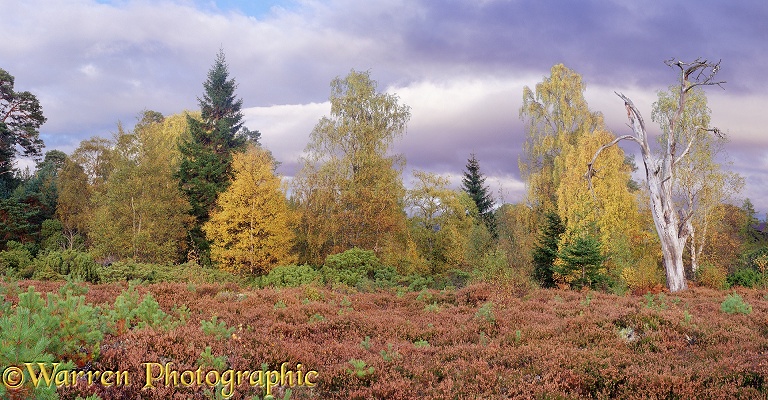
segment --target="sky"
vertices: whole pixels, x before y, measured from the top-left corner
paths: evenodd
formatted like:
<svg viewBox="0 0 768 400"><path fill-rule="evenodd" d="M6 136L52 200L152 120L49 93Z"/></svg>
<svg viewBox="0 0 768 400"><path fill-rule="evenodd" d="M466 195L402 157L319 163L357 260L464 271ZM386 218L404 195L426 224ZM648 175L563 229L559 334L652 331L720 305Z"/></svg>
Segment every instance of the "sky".
<svg viewBox="0 0 768 400"><path fill-rule="evenodd" d="M762 115L768 108L768 2L761 0L727 1L700 0L640 1L404 0L156 0L0 0L0 66L16 78L16 90L36 93L48 120L40 131L47 150L58 149L70 154L82 140L95 136L110 137L120 122L130 129L143 109L156 110L166 115L197 109L206 76L220 49L224 51L231 76L236 80L248 129L261 131L263 143L282 164L278 171L289 180L297 170L310 133L319 119L330 114L330 81L354 70L369 71L381 91L396 94L412 111L406 134L393 147L408 160L403 176L407 187L412 180L411 170L424 170L449 176L456 188L470 153L474 153L498 202L524 202L525 186L517 166L527 131L519 114L524 86L533 88L559 62L579 73L587 85L585 96L592 110L602 112L609 129L616 135L630 134L623 103L613 92L621 92L631 98L645 118L652 133L659 133L649 114L657 93L675 82L677 72L663 64L666 59L723 61L718 77L727 84L707 89L713 124L726 132L730 140L726 147L732 170L744 176L746 184L738 200L749 197L763 217L768 210L768 137ZM637 153L636 143L622 142L626 152Z"/></svg>

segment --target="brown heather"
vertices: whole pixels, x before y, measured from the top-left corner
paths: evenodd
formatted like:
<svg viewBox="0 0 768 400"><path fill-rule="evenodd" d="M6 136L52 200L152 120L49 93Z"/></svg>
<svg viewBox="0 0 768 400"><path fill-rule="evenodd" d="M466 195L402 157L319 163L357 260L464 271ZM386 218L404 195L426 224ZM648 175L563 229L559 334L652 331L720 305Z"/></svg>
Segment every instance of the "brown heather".
<svg viewBox="0 0 768 400"><path fill-rule="evenodd" d="M750 315L721 313L720 306L727 292L698 287L675 295L618 296L601 293L560 290L525 290L501 285L477 284L455 291L431 291L398 295L394 292L352 293L313 287L251 290L234 286L167 284L137 286L140 294L151 292L166 313L179 317L174 308L182 304L190 308L190 321L174 330L133 329L117 336L105 336L100 357L92 364L95 370L129 370L133 385L121 388L61 388L62 399L93 393L105 399L166 398L207 398L202 389L158 388L143 391L143 362L173 362L178 369L197 369L199 356L210 345L212 355L226 357L228 368L258 370L264 362L273 371L286 361L292 369L298 362L320 373L316 388L294 387L291 399L391 399L624 398L631 399L664 398L699 399L766 398L768 394L768 305L764 291L739 290L739 294L754 308ZM91 285L85 298L94 305L111 305L126 284ZM215 315L235 332L223 340L202 332L200 320L209 321ZM352 359L362 360L375 371L360 377L353 373ZM22 289L33 283L38 291L55 291L61 283L21 282ZM232 398L246 398L263 392L243 384ZM367 347L361 344L369 336Z"/></svg>

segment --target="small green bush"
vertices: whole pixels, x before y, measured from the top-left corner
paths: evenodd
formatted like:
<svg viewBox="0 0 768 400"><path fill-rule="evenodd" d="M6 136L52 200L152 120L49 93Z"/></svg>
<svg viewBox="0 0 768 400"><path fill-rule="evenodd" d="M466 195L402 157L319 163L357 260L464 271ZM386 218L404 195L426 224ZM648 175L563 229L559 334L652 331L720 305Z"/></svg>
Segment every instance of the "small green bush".
<svg viewBox="0 0 768 400"><path fill-rule="evenodd" d="M7 241L6 246L7 250L0 251L0 274L4 274L10 276L16 276L26 274L28 270L28 276L19 276L25 278L30 278L32 275L33 269L29 269L32 264L33 257L28 248L17 242L13 241Z"/></svg>
<svg viewBox="0 0 768 400"><path fill-rule="evenodd" d="M752 312L752 306L745 302L739 294L733 293L735 294L728 295L725 300L721 304L721 311L728 314L736 314L736 313L748 315Z"/></svg>
<svg viewBox="0 0 768 400"><path fill-rule="evenodd" d="M201 320L201 330L207 335L214 336L216 339L221 340L231 338L235 330L235 327L227 327L225 321L218 321L218 317L214 315L210 321Z"/></svg>
<svg viewBox="0 0 768 400"><path fill-rule="evenodd" d="M193 262L177 265L172 265L141 263L130 260L123 260L102 268L100 272L100 280L105 283L137 280L149 283L170 282L193 283L244 283L242 278L219 269L202 267Z"/></svg>
<svg viewBox="0 0 768 400"><path fill-rule="evenodd" d="M140 329L146 327L162 327L167 329L174 327L171 323L170 318L160 307L158 302L154 298L151 293L147 293L139 302L139 295L134 285L131 285L116 298L113 308L107 313L108 323L109 327L114 331L126 330L135 327Z"/></svg>
<svg viewBox="0 0 768 400"><path fill-rule="evenodd" d="M383 267L380 261L373 251L357 248L353 248L342 253L330 255L326 258L324 265L321 269L324 282L329 285L343 284L352 287L356 287L364 289L372 287L375 276L375 271Z"/></svg>
<svg viewBox="0 0 768 400"><path fill-rule="evenodd" d="M261 286L284 287L296 287L313 283L320 280L321 276L320 272L308 265L290 266L278 266L274 268L266 275L261 278Z"/></svg>
<svg viewBox="0 0 768 400"><path fill-rule="evenodd" d="M740 286L748 288L753 288L757 287L762 284L762 277L760 273L753 269L749 268L744 268L742 269L736 270L733 274L729 275L726 280L730 286Z"/></svg>
<svg viewBox="0 0 768 400"><path fill-rule="evenodd" d="M37 279L51 278L57 276L51 273L53 273L63 276L69 276L72 278L93 283L98 283L99 279L101 266L95 262L93 258L87 253L74 250L64 250L62 251L50 251L40 255L33 261L35 273L33 277Z"/></svg>

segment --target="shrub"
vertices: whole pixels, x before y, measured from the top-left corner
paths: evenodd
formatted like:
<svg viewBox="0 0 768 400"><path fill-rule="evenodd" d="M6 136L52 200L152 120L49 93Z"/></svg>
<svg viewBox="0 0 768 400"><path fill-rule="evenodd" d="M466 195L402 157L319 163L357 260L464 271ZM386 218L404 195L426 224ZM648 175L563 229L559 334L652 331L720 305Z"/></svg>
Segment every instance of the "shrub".
<svg viewBox="0 0 768 400"><path fill-rule="evenodd" d="M85 303L83 296L77 296L68 291L64 296L49 292L46 299L30 285L27 291L19 294L19 302L11 311L0 317L0 344L0 366L17 366L25 362L42 362L49 363L55 361L66 362L62 369L70 369L76 366L81 368L98 356L103 333L100 329L99 310ZM17 396L21 390L29 398L55 398L55 387L41 385L37 388L25 387L16 391ZM0 397L6 398L5 385L0 385ZM30 378L25 370L25 382L30 382Z"/></svg>
<svg viewBox="0 0 768 400"><path fill-rule="evenodd" d="M307 265L278 266L274 268L266 275L261 278L261 286L286 287L296 287L309 284L319 280L321 276L319 271Z"/></svg>
<svg viewBox="0 0 768 400"><path fill-rule="evenodd" d="M733 274L729 275L726 280L730 286L736 286L736 285L748 288L753 288L759 286L762 282L762 276L758 272L753 269L749 268L745 268L736 270Z"/></svg>
<svg viewBox="0 0 768 400"><path fill-rule="evenodd" d="M122 292L115 300L113 309L107 312L108 324L113 331L119 334L134 327L140 328L149 327L171 327L170 318L167 314L160 309L159 304L152 295L151 293L146 294L140 302L139 295L134 285L130 285L128 289Z"/></svg>
<svg viewBox="0 0 768 400"><path fill-rule="evenodd" d="M7 250L3 251L0 251L0 274L3 274L13 276L25 272L32 263L32 256L30 251L26 247L19 243L14 241L8 241L6 245ZM25 279L31 277L31 270L28 276L24 276Z"/></svg>
<svg viewBox="0 0 768 400"><path fill-rule="evenodd" d="M235 327L227 327L225 321L218 321L218 316L213 316L210 321L201 320L201 330L207 335L214 336L218 340L222 340L230 338L235 331Z"/></svg>
<svg viewBox="0 0 768 400"><path fill-rule="evenodd" d="M354 248L342 253L331 255L326 258L325 263L321 270L324 282L330 285L336 285L341 284L365 290L374 287L375 272L384 267L373 251Z"/></svg>
<svg viewBox="0 0 768 400"><path fill-rule="evenodd" d="M193 262L177 265L169 265L145 263L139 263L132 260L122 260L100 269L100 280L104 283L136 280L149 283L164 282L203 283L241 283L243 279L220 269L202 267Z"/></svg>
<svg viewBox="0 0 768 400"><path fill-rule="evenodd" d="M742 297L735 293L734 294L728 295L725 300L721 304L721 311L728 314L733 314L738 313L747 315L752 312L752 306L747 303L743 301Z"/></svg>
<svg viewBox="0 0 768 400"><path fill-rule="evenodd" d="M664 276L663 271L660 267L654 255L650 253L646 253L640 258L634 266L627 266L622 269L620 273L620 277L626 284L631 291L637 293L652 291L662 286L664 282Z"/></svg>
<svg viewBox="0 0 768 400"><path fill-rule="evenodd" d="M63 251L51 251L38 256L33 263L35 272L33 276L38 279L46 278L50 279L52 272L64 276L69 276L76 279L98 284L101 268L88 253L72 250L65 250Z"/></svg>
<svg viewBox="0 0 768 400"><path fill-rule="evenodd" d="M696 272L696 278L699 284L715 289L727 289L728 285L727 278L727 274L725 269L710 263L704 263Z"/></svg>

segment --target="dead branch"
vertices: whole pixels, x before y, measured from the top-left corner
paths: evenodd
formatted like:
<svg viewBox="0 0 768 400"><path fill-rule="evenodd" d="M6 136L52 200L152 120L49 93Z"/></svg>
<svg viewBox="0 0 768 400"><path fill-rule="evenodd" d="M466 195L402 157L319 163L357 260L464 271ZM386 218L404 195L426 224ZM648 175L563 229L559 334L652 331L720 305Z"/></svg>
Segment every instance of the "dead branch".
<svg viewBox="0 0 768 400"><path fill-rule="evenodd" d="M597 199L594 193L591 177L595 175L594 163L602 151L615 145L622 140L632 140L641 144L642 144L637 138L631 135L625 135L616 138L611 142L600 147L594 155L592 159L588 165L588 170L584 177L587 179L589 188L592 195L593 199Z"/></svg>

